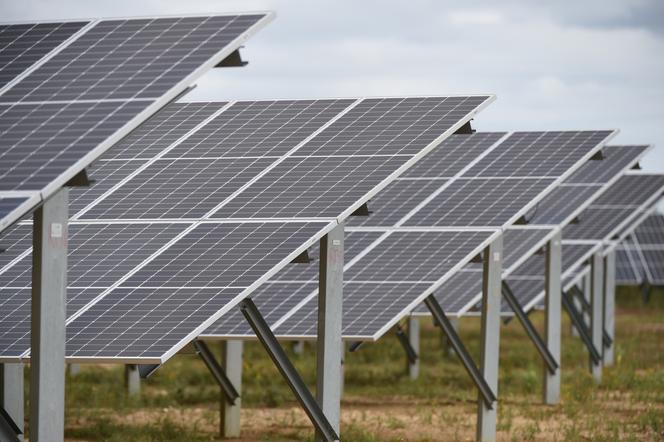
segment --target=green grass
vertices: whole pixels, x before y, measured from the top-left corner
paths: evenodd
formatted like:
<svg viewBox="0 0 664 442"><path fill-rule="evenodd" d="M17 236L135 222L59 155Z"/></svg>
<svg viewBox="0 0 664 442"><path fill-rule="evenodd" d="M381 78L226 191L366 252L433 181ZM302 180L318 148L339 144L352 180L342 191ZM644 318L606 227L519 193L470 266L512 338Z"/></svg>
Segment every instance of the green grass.
<svg viewBox="0 0 664 442"><path fill-rule="evenodd" d="M588 356L580 341L570 335L567 317L563 326L562 403L554 408L540 404L542 367L537 353L516 320L501 328L499 433L503 440L664 440L664 291L654 292L650 303L644 306L637 291L619 290L616 338L616 366L604 370L603 382L597 387L588 372ZM435 429L444 429L446 439L466 440L473 437L476 391L461 364L442 350L439 331L427 320L423 320L421 344L421 376L413 382L405 374L405 356L396 339L390 333L377 343L366 345L346 357L344 410L353 410L352 418L345 415L341 430L345 439L354 441L413 440L437 440ZM67 440L200 441L217 439L219 390L201 361L192 355L181 355L172 359L142 384L141 397L129 399L125 395L122 367L85 366L76 378L68 379L66 389ZM311 427L299 411L290 391L258 343L250 342L245 345L243 403L251 424L246 437L263 440L313 440ZM313 345L306 345L304 355L294 355L287 345L287 351L306 382L313 388L315 377L315 357ZM477 358L479 350L479 321L470 317L461 322L460 334L473 356ZM279 417L268 424L250 417L262 410ZM538 327L542 326L542 314L533 314L533 320Z"/></svg>

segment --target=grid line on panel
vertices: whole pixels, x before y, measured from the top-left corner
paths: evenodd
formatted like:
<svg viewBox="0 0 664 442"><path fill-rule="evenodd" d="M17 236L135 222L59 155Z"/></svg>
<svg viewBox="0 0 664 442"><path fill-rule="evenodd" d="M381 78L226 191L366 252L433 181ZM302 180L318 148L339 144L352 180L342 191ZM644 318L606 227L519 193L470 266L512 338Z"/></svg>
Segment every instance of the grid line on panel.
<svg viewBox="0 0 664 442"><path fill-rule="evenodd" d="M583 165L565 180L565 184L604 184L611 181L615 176L620 174L628 167L637 163L642 156L649 150L651 146L645 145L610 145L603 148L603 158L600 160L590 160Z"/></svg>

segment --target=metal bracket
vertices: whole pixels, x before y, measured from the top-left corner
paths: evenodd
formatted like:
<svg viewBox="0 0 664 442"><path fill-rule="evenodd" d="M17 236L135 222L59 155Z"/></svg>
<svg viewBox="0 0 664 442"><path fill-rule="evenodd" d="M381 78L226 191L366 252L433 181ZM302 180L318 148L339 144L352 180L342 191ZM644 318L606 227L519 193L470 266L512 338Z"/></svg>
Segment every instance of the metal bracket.
<svg viewBox="0 0 664 442"><path fill-rule="evenodd" d="M605 156L602 150L599 150L588 160L593 161L604 160L605 158Z"/></svg>
<svg viewBox="0 0 664 442"><path fill-rule="evenodd" d="M493 405L496 401L496 396L489 386L458 335L436 299L433 295L429 295L424 301L427 307L447 337L451 345L461 360L462 364L477 387L484 402L488 409L492 409Z"/></svg>
<svg viewBox="0 0 664 442"><path fill-rule="evenodd" d="M308 250L305 249L305 250L291 261L292 264L309 264L315 261L311 258L308 253Z"/></svg>
<svg viewBox="0 0 664 442"><path fill-rule="evenodd" d="M139 372L139 376L143 379L146 379L152 375L161 365L162 364L139 364L138 367Z"/></svg>
<svg viewBox="0 0 664 442"><path fill-rule="evenodd" d="M471 121L468 121L458 129L457 130L454 134L457 135L468 135L473 134L476 132L473 128L472 130Z"/></svg>
<svg viewBox="0 0 664 442"><path fill-rule="evenodd" d="M22 439L20 437L23 433L11 417L6 411L3 407L0 407L0 440L4 441L13 442L18 442Z"/></svg>
<svg viewBox="0 0 664 442"><path fill-rule="evenodd" d="M410 364L416 363L418 359L418 355L417 353L410 343L407 335L398 323L396 326L396 336L404 350L406 354L408 360Z"/></svg>
<svg viewBox="0 0 664 442"><path fill-rule="evenodd" d="M368 216L373 212L369 210L368 205L367 203L364 203L353 212L350 216L360 216L364 217Z"/></svg>
<svg viewBox="0 0 664 442"><path fill-rule="evenodd" d="M599 364L601 357L598 351L595 347L589 334L588 329L580 313L576 310L571 296L564 291L562 291L561 296L562 304L566 311L567 311L574 326L578 332L581 339L584 343L589 352L592 359L595 364Z"/></svg>
<svg viewBox="0 0 664 442"><path fill-rule="evenodd" d="M194 340L193 345L197 353L203 361L221 388L227 401L231 405L235 405L240 395L235 388L233 384L227 376L223 369L219 364L211 351L205 342L198 340Z"/></svg>
<svg viewBox="0 0 664 442"><path fill-rule="evenodd" d="M69 180L65 185L67 187L89 187L96 182L88 178L87 169L83 169Z"/></svg>
<svg viewBox="0 0 664 442"><path fill-rule="evenodd" d="M328 441L338 441L339 437L297 371L290 361L266 322L253 302L250 298L245 298L240 304L240 309L254 332L272 360L288 384L300 404L318 432Z"/></svg>
<svg viewBox="0 0 664 442"><path fill-rule="evenodd" d="M502 280L502 294L505 300L513 311L542 358L548 370L553 376L560 366L551 353L527 315L522 308L518 300L507 283Z"/></svg>
<svg viewBox="0 0 664 442"><path fill-rule="evenodd" d="M249 63L242 60L239 50L238 48L230 54L215 66L215 68L230 67L241 67L245 66Z"/></svg>

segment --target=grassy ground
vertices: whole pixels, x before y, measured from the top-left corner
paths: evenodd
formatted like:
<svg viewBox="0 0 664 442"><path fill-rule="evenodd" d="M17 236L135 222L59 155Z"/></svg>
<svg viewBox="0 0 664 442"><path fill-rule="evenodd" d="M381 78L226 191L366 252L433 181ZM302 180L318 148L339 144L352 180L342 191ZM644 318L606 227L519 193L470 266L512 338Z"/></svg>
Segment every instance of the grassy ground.
<svg viewBox="0 0 664 442"><path fill-rule="evenodd" d="M664 440L664 292L655 292L649 305L643 305L635 292L620 291L618 297L616 365L605 370L602 385L596 386L587 371L588 357L579 340L570 335L567 319L563 327L563 371L562 404L554 407L541 405L541 365L537 354L517 322L513 321L501 330L499 437L503 440ZM345 394L342 409L342 434L345 440L361 441L408 440L471 440L474 436L477 393L458 361L442 353L439 332L425 320L422 329L421 376L414 382L405 377L404 355L395 338L389 334L379 343L367 345L347 357ZM80 374L67 382L66 411L66 439L72 441L167 441L171 440L204 441L217 439L219 422L219 390L201 362L190 354L174 358L143 384L140 398L130 400L124 395L122 367L84 366ZM277 372L258 344L249 342L245 348L243 398L243 440L312 440L312 428ZM479 320L467 319L461 322L460 334L473 355L478 356ZM296 366L310 385L314 383L315 357L309 345L302 356L292 356ZM534 314L534 322L541 327L542 314Z"/></svg>

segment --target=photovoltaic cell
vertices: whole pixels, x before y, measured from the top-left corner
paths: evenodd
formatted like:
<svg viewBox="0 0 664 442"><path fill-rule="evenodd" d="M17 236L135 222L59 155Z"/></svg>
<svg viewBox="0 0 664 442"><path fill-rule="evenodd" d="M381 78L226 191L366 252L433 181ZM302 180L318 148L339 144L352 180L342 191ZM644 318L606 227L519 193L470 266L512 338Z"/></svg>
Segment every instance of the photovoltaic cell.
<svg viewBox="0 0 664 442"><path fill-rule="evenodd" d="M236 15L204 17L181 17L148 19L102 20L4 94L3 101L29 101L130 99L143 98L154 99L161 96L256 24L264 15Z"/></svg>
<svg viewBox="0 0 664 442"><path fill-rule="evenodd" d="M651 245L664 247L664 216L659 214L653 214L645 219L644 222L635 229L634 234L639 245Z"/></svg>
<svg viewBox="0 0 664 442"><path fill-rule="evenodd" d="M91 225L69 224L68 287L108 287L163 246L186 228L184 224L119 224ZM0 287L31 287L32 255L28 254L8 271L0 273ZM14 235L23 248L12 249L12 255L18 256L18 249L22 252L31 244L31 226L21 225Z"/></svg>
<svg viewBox="0 0 664 442"><path fill-rule="evenodd" d="M0 90L39 61L50 52L85 26L89 22L81 21L76 22L0 25Z"/></svg>
<svg viewBox="0 0 664 442"><path fill-rule="evenodd" d="M579 218L579 222L570 224L563 229L563 238L570 239L589 239L600 240L604 238L617 228L628 218L634 214L634 209L630 208L612 208L606 209L590 207L583 211Z"/></svg>
<svg viewBox="0 0 664 442"><path fill-rule="evenodd" d="M603 156L603 160L591 160L582 166L568 178L565 180L565 184L603 184L609 182L612 178L621 173L631 164L648 150L649 146L645 145L611 145L606 147L602 150Z"/></svg>
<svg viewBox="0 0 664 442"><path fill-rule="evenodd" d="M472 97L448 97L378 98L366 99L333 123L319 135L298 150L298 155L339 155L416 154L460 121L463 117L489 99L486 95Z"/></svg>
<svg viewBox="0 0 664 442"><path fill-rule="evenodd" d="M503 238L503 269L507 269L515 265L518 260L522 259L524 255L532 251L532 249L543 242L551 233L551 229L540 229L530 228L526 229L514 228L509 228L504 231Z"/></svg>
<svg viewBox="0 0 664 442"><path fill-rule="evenodd" d="M123 287L176 287L193 286L246 287L256 282L300 246L316 236L328 223L295 222L291 223L250 223L200 224L123 283Z"/></svg>
<svg viewBox="0 0 664 442"><path fill-rule="evenodd" d="M331 99L327 100L283 100L261 101L238 101L209 123L201 128L169 152L168 157L186 157L190 156L215 158L231 156L281 156L286 154L342 111L352 104L354 100L344 99ZM192 103L188 106L204 105Z"/></svg>
<svg viewBox="0 0 664 442"><path fill-rule="evenodd" d="M425 158L409 169L401 178L430 178L451 177L460 172L489 148L507 134L504 132L477 132L470 136L461 134L451 136L447 139L437 148L425 156Z"/></svg>
<svg viewBox="0 0 664 442"><path fill-rule="evenodd" d="M550 132L514 132L505 142L504 147L490 153L469 170L466 176L490 177L519 176L561 176L576 164L584 153L590 152L595 147L599 145L612 135L612 131L552 131Z"/></svg>
<svg viewBox="0 0 664 442"><path fill-rule="evenodd" d="M272 163L270 159L242 158L233 159L203 159L157 160L128 181L120 188L98 203L83 215L81 219L117 219L201 218Z"/></svg>
<svg viewBox="0 0 664 442"><path fill-rule="evenodd" d="M0 172L0 190L30 190L43 188L126 124L147 107L152 102L103 102L91 103L81 103L59 104L55 103L0 105L0 136L4 142L0 153L0 163L6 165Z"/></svg>
<svg viewBox="0 0 664 442"><path fill-rule="evenodd" d="M17 208L29 199L26 197L8 197L0 196L0 220L6 216Z"/></svg>
<svg viewBox="0 0 664 442"><path fill-rule="evenodd" d="M408 226L501 226L506 223L529 204L542 192L553 183L555 179L519 178L473 179L460 178L451 183L447 188L428 203L414 216L403 225Z"/></svg>
<svg viewBox="0 0 664 442"><path fill-rule="evenodd" d="M268 172L217 211L214 217L219 218L301 217L308 218L337 216L354 204L405 164L402 157L330 157L326 158L304 157L300 158L289 157Z"/></svg>
<svg viewBox="0 0 664 442"><path fill-rule="evenodd" d="M664 186L664 175L648 174L629 174L623 176L606 192L593 203L593 207L602 206L614 206L637 207L643 204L649 199L662 190Z"/></svg>
<svg viewBox="0 0 664 442"><path fill-rule="evenodd" d="M562 223L566 220L581 206L587 202L595 195L602 190L596 186L571 186L563 184L557 187L540 201L534 209L529 217L529 222L533 224L558 224Z"/></svg>
<svg viewBox="0 0 664 442"><path fill-rule="evenodd" d="M369 201L368 206L371 215L364 217L354 217L348 220L347 226L390 226L394 225L418 205L440 188L445 184L445 180L403 180L399 179L393 182Z"/></svg>
<svg viewBox="0 0 664 442"><path fill-rule="evenodd" d="M208 119L216 112L220 111L227 103L223 102L211 102L209 103L171 103L163 108L104 154L104 159L120 159L151 158L159 154L168 146L174 143Z"/></svg>
<svg viewBox="0 0 664 442"><path fill-rule="evenodd" d="M595 247L593 244L571 244L563 242L562 253L562 267L563 271L572 267L574 263L579 262L583 257L588 255ZM522 265L516 270L509 276L543 276L545 268L545 253L539 253L533 255Z"/></svg>
<svg viewBox="0 0 664 442"><path fill-rule="evenodd" d="M211 312L217 312L230 305L243 289L237 288L119 288L108 294L68 325L66 350L68 357L113 359L118 358L151 358L156 361L186 338L192 330L191 325L198 326L210 318ZM190 323L190 327L182 325Z"/></svg>

